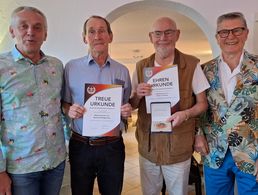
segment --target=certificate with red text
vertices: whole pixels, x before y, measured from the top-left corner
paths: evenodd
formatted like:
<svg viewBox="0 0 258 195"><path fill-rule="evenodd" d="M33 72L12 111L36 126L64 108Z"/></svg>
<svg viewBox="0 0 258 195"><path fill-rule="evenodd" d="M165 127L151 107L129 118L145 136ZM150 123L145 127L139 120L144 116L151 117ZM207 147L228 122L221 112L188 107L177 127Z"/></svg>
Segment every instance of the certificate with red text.
<svg viewBox="0 0 258 195"><path fill-rule="evenodd" d="M170 102L171 104L171 108L177 106L180 98L179 89L178 73L178 69L177 65L170 65L170 66L148 67L144 68L144 82L152 85L152 89L151 94L150 96L145 96L147 113L150 113L150 106L152 102Z"/></svg>
<svg viewBox="0 0 258 195"><path fill-rule="evenodd" d="M82 136L120 136L121 107L122 97L122 85L104 84L85 84L85 93L84 103L85 101L84 107L86 108L86 112L83 116L83 129Z"/></svg>

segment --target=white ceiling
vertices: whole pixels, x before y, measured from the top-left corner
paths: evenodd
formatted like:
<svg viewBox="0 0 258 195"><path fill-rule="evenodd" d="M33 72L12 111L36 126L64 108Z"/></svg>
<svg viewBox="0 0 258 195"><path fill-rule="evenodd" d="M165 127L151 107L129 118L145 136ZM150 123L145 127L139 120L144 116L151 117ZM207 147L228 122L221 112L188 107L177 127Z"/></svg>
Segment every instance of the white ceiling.
<svg viewBox="0 0 258 195"><path fill-rule="evenodd" d="M176 21L178 29L180 29L181 32L179 41L177 43L177 48L186 53L197 56L201 59L201 62L204 62L212 58L211 48L207 39L204 34L198 26L189 18L183 15L164 8L146 8L142 10L137 10L123 15L111 23L112 31L113 29L114 39L112 45L111 43L110 52L112 57L122 63L126 65L130 68L134 68L135 62L150 55L154 52L153 47L149 40L148 34L154 21L159 17L164 16L170 17Z"/></svg>

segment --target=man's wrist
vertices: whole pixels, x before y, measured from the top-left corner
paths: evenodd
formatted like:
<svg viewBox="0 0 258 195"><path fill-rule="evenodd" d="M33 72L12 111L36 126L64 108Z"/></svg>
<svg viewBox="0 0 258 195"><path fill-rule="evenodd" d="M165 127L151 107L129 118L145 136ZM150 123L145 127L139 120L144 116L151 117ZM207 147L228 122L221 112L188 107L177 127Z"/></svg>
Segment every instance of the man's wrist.
<svg viewBox="0 0 258 195"><path fill-rule="evenodd" d="M188 110L186 110L184 111L185 115L185 120L186 122L189 118L190 117L189 114Z"/></svg>
<svg viewBox="0 0 258 195"><path fill-rule="evenodd" d="M134 96L139 102L141 100L143 96L137 94L137 91L136 93L135 91Z"/></svg>

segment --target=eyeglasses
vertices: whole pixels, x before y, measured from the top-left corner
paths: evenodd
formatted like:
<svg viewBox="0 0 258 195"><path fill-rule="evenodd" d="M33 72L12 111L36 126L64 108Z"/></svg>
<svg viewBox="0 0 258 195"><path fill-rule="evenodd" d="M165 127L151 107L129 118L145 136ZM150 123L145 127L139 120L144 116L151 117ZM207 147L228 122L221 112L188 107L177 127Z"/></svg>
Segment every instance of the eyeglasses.
<svg viewBox="0 0 258 195"><path fill-rule="evenodd" d="M220 37L221 38L227 38L229 35L231 31L234 36L238 36L242 35L242 33L247 29L244 27L236 27L238 28L230 29L223 29L219 31L217 31L217 33Z"/></svg>
<svg viewBox="0 0 258 195"><path fill-rule="evenodd" d="M163 31L154 31L150 33L153 34L155 38L159 38L162 37L163 33L165 35L163 36L169 37L173 36L177 30L170 29Z"/></svg>

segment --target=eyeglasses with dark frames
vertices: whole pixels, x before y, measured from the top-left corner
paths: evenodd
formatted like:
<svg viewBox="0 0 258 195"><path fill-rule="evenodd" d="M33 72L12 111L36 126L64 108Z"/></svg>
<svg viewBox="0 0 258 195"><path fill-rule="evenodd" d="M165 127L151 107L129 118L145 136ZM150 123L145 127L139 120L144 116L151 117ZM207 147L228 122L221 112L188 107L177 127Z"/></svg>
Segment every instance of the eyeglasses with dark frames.
<svg viewBox="0 0 258 195"><path fill-rule="evenodd" d="M163 33L165 35L163 36L169 37L173 36L177 30L171 29L167 29L169 30L161 31L154 31L150 33L153 34L155 38L159 38L162 37Z"/></svg>
<svg viewBox="0 0 258 195"><path fill-rule="evenodd" d="M244 27L236 27L238 28L228 29L224 29L217 31L217 33L220 37L221 38L227 38L229 36L230 32L235 36L239 36L243 34L242 33L247 29Z"/></svg>

